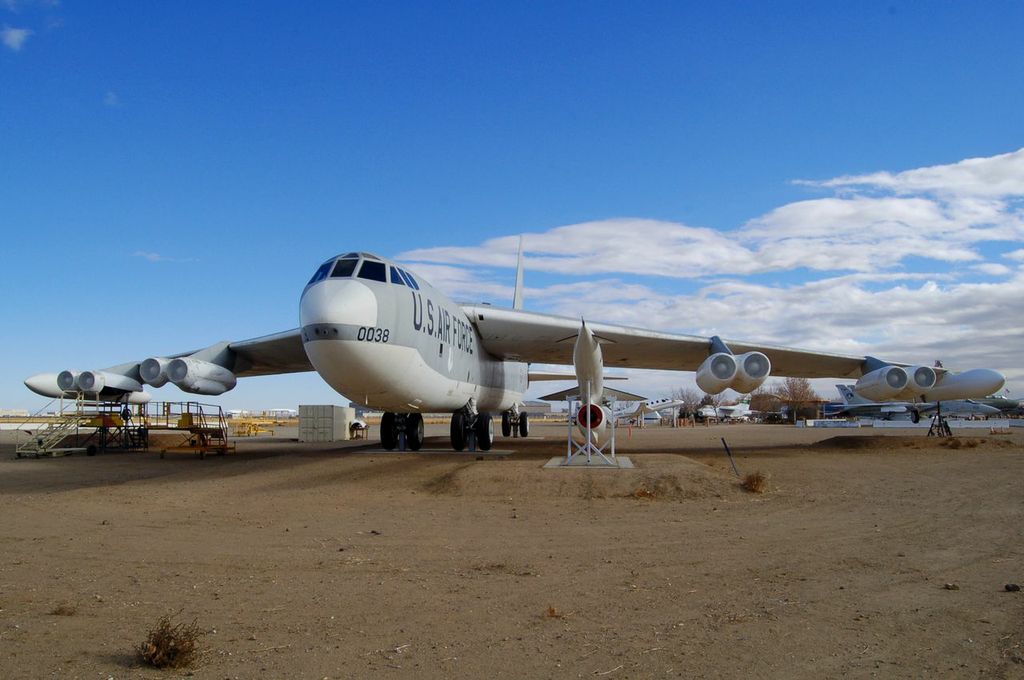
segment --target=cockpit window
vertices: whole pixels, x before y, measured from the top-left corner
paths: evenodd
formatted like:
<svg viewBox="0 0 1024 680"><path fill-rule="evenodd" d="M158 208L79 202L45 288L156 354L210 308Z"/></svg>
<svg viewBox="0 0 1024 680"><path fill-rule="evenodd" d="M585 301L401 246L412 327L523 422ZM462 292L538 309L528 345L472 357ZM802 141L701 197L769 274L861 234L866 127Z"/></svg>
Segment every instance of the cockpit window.
<svg viewBox="0 0 1024 680"><path fill-rule="evenodd" d="M321 265L314 274L307 285L311 285L326 278L334 262L328 262Z"/></svg>
<svg viewBox="0 0 1024 680"><path fill-rule="evenodd" d="M407 285L401 276L398 269L392 265L390 268L390 279L391 283L402 285Z"/></svg>
<svg viewBox="0 0 1024 680"><path fill-rule="evenodd" d="M358 274L358 278L383 282L387 282L387 270L386 266L383 262L377 261L364 260Z"/></svg>
<svg viewBox="0 0 1024 680"><path fill-rule="evenodd" d="M342 259L337 262L331 275L333 277L351 277L358 261L359 260L351 259Z"/></svg>
<svg viewBox="0 0 1024 680"><path fill-rule="evenodd" d="M420 290L418 284L411 274L403 270L399 270L406 282L410 287L416 290Z"/></svg>

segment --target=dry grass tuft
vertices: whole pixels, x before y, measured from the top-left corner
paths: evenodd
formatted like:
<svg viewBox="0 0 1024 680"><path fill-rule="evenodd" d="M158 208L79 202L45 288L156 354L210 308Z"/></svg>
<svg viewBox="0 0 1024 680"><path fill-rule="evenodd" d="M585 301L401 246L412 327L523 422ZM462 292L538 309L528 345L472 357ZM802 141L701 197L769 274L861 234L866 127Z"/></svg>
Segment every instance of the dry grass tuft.
<svg viewBox="0 0 1024 680"><path fill-rule="evenodd" d="M635 498L654 498L656 494L653 490L648 489L646 485L642 485L633 491L632 496Z"/></svg>
<svg viewBox="0 0 1024 680"><path fill-rule="evenodd" d="M748 492L760 494L767 491L767 478L760 472L754 472L746 475L741 483L741 487Z"/></svg>
<svg viewBox="0 0 1024 680"><path fill-rule="evenodd" d="M157 668L182 668L190 666L198 659L197 639L201 634L194 620L191 624L180 623L174 624L169 616L163 616L158 622L155 628L151 630L146 641L137 650L143 662Z"/></svg>
<svg viewBox="0 0 1024 680"><path fill-rule="evenodd" d="M77 607L70 604L64 603L59 605L49 612L51 615L60 616L74 616L77 612Z"/></svg>
<svg viewBox="0 0 1024 680"><path fill-rule="evenodd" d="M558 610L554 607L549 605L545 614L546 618L563 618L564 615Z"/></svg>

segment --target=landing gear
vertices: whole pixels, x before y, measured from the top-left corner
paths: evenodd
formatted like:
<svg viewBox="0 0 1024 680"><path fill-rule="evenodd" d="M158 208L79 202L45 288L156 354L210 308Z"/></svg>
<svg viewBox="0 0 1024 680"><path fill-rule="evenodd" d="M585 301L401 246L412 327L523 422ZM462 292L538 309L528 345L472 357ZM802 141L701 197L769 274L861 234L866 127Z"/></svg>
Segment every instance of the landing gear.
<svg viewBox="0 0 1024 680"><path fill-rule="evenodd" d="M478 450L486 451L491 449L493 442L493 420L490 414L476 412L472 404L467 404L467 406L452 414L450 428L451 443L454 450L464 451L468 446L470 450Z"/></svg>
<svg viewBox="0 0 1024 680"><path fill-rule="evenodd" d="M404 450L406 446L411 450L417 451L421 449L424 441L424 424L422 415L418 413L406 414L398 414L386 411L382 416L380 424L382 447L387 450L393 450L397 447ZM400 446L404 435L404 445Z"/></svg>
<svg viewBox="0 0 1024 680"><path fill-rule="evenodd" d="M406 434L408 447L414 451L419 451L422 447L424 440L424 423L422 415L418 413L412 413L407 416L406 421Z"/></svg>
<svg viewBox="0 0 1024 680"><path fill-rule="evenodd" d="M477 417L474 429L476 436L476 442L479 449L483 451L487 451L491 449L493 440L493 420L490 414L480 413Z"/></svg>
<svg viewBox="0 0 1024 680"><path fill-rule="evenodd" d="M457 451L463 451L466 446L466 416L461 412L457 412L452 415L450 427L450 435L452 448Z"/></svg>
<svg viewBox="0 0 1024 680"><path fill-rule="evenodd" d="M524 411L519 411L518 406L512 408L501 413L501 431L503 437L527 437L529 432L528 414Z"/></svg>

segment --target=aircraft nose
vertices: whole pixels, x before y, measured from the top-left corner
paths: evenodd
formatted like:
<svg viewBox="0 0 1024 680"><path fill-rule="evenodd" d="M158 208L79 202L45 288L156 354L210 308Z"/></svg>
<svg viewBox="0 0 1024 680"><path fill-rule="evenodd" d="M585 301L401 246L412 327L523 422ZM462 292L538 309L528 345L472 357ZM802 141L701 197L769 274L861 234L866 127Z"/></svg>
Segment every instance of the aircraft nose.
<svg viewBox="0 0 1024 680"><path fill-rule="evenodd" d="M377 299L367 285L355 280L346 279L334 281L327 280L307 288L300 301L300 323L303 328L313 324L331 324L365 326L376 326L378 315Z"/></svg>

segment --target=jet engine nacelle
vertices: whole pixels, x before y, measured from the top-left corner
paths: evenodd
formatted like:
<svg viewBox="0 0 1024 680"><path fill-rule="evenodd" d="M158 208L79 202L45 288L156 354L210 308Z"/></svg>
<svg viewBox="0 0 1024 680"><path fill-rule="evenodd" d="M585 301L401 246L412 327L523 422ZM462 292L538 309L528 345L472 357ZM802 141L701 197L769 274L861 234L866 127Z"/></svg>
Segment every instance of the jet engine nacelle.
<svg viewBox="0 0 1024 680"><path fill-rule="evenodd" d="M727 353L721 352L710 355L701 365L696 372L696 382L700 389L709 394L718 394L731 386L737 375L738 368L737 357Z"/></svg>
<svg viewBox="0 0 1024 680"><path fill-rule="evenodd" d="M771 363L767 356L760 352L749 352L734 357L737 365L736 376L734 380L729 386L734 390L743 394L749 393L760 387L769 376L771 369Z"/></svg>
<svg viewBox="0 0 1024 680"><path fill-rule="evenodd" d="M892 400L907 388L909 383L909 376L904 368L896 366L884 366L862 376L853 387L856 393L872 401L885 401Z"/></svg>
<svg viewBox="0 0 1024 680"><path fill-rule="evenodd" d="M146 384L156 387L160 387L166 384L169 380L167 373L167 368L171 361L170 359L159 357L152 357L143 361L139 367L140 376Z"/></svg>
<svg viewBox="0 0 1024 680"><path fill-rule="evenodd" d="M933 368L926 366L912 366L904 369L908 375L908 386L896 397L902 399L911 400L919 397L935 386L937 378L936 372Z"/></svg>
<svg viewBox="0 0 1024 680"><path fill-rule="evenodd" d="M77 383L79 390L85 393L100 393L105 387L134 392L142 392L142 386L139 382L127 376L107 371L82 371L77 378Z"/></svg>
<svg viewBox="0 0 1024 680"><path fill-rule="evenodd" d="M974 369L958 373L944 373L939 376L934 387L923 393L928 401L940 401L954 399L961 399L982 398L998 392L1004 386L1005 378L1001 373L990 369Z"/></svg>
<svg viewBox="0 0 1024 680"><path fill-rule="evenodd" d="M235 387L237 380L233 373L219 365L201 360L186 357L174 359L169 362L166 369L166 374L169 380L184 391L204 395L219 395Z"/></svg>
<svg viewBox="0 0 1024 680"><path fill-rule="evenodd" d="M598 404L590 403L581 406L576 415L576 423L579 431L585 439L589 434L591 442L597 445L601 445L610 426L610 418L614 417L604 408Z"/></svg>
<svg viewBox="0 0 1024 680"><path fill-rule="evenodd" d="M57 374L56 382L59 389L64 392L76 392L81 391L78 385L79 371L65 370Z"/></svg>
<svg viewBox="0 0 1024 680"><path fill-rule="evenodd" d="M29 389L37 394L53 398L74 398L81 391L78 387L76 380L79 373L72 371L66 371L69 375L62 381L58 373L45 373L34 375L26 379L24 383ZM105 396L105 399L115 400L132 404L145 404L151 400L151 394L141 390L131 391L124 394L112 396ZM72 387L66 388L61 386L62 383Z"/></svg>

